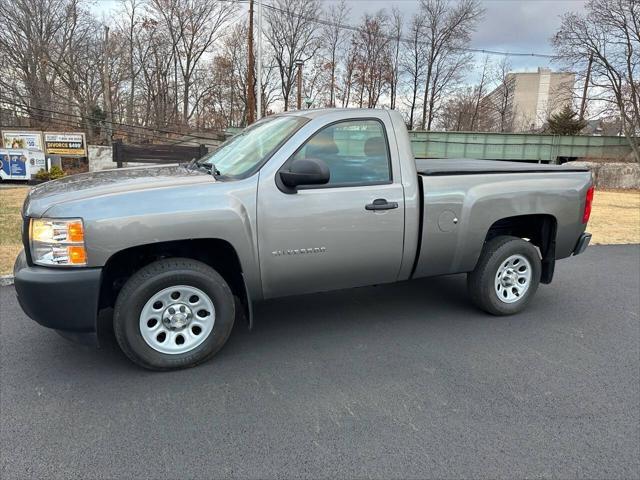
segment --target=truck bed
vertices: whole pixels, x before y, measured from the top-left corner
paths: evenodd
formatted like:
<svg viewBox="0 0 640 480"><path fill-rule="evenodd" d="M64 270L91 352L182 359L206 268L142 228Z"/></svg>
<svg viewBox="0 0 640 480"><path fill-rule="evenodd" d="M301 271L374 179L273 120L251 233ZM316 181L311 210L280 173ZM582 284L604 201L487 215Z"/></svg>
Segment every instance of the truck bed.
<svg viewBox="0 0 640 480"><path fill-rule="evenodd" d="M418 174L426 176L488 174L493 173L497 174L518 173L557 172L587 172L589 168L583 167L554 165L517 162L465 159L430 159L416 158L415 160Z"/></svg>
<svg viewBox="0 0 640 480"><path fill-rule="evenodd" d="M488 232L495 223L503 219L521 216L546 216L553 219L553 226L558 225L555 240L555 259L571 256L578 239L586 226L581 222L586 192L591 182L591 175L588 168L514 162L462 159L415 159L422 199L418 254L413 277L431 276L472 271L475 266Z"/></svg>

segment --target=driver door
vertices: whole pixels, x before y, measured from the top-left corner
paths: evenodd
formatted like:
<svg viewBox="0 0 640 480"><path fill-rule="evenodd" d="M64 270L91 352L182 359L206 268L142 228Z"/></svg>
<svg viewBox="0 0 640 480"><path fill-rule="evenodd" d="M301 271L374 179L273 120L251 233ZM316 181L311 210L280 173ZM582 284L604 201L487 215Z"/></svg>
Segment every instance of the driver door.
<svg viewBox="0 0 640 480"><path fill-rule="evenodd" d="M260 178L258 192L258 245L264 298L393 282L397 279L402 259L404 228L404 195L399 173L393 171L387 131L383 122L377 119L364 118L337 122L323 127L310 137L281 168L285 168L292 160L313 158L325 162L329 168L331 177L327 185L298 186L297 192L285 192L272 177ZM385 201L388 208L380 209L371 206L380 206Z"/></svg>

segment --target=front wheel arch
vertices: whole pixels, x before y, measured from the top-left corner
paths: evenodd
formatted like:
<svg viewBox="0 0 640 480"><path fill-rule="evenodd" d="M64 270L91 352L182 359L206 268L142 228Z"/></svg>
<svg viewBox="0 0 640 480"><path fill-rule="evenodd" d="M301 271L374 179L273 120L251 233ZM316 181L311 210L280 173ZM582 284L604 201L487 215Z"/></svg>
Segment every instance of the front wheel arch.
<svg viewBox="0 0 640 480"><path fill-rule="evenodd" d="M249 327L253 324L251 297L245 281L242 266L238 255L234 247L225 240L213 238L202 239L180 240L137 245L117 252L109 257L103 268L99 305L99 309L113 308L120 290L129 278L139 270L157 260L168 258L188 258L202 262L214 269L222 276L241 305Z"/></svg>
<svg viewBox="0 0 640 480"><path fill-rule="evenodd" d="M115 306L113 322L115 337L121 349L130 360L144 368L155 370L167 370L192 367L210 359L224 346L232 331L235 319L235 309L232 292L223 277L208 265L192 259L175 257L158 260L147 265L130 277L119 293ZM159 303L150 312L147 306L149 302ZM209 310L201 316L196 312L196 308ZM187 315L185 308L194 310L192 316ZM191 329L197 325L198 331Z"/></svg>

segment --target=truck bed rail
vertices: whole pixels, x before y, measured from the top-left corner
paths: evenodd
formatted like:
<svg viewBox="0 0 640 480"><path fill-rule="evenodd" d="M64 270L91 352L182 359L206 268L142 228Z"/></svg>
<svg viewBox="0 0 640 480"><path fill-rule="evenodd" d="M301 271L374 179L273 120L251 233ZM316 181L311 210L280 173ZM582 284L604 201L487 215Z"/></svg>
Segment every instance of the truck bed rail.
<svg viewBox="0 0 640 480"><path fill-rule="evenodd" d="M415 158L416 166L418 174L427 176L450 175L494 174L516 173L583 172L590 171L585 167L567 166L501 161L466 159L425 159Z"/></svg>

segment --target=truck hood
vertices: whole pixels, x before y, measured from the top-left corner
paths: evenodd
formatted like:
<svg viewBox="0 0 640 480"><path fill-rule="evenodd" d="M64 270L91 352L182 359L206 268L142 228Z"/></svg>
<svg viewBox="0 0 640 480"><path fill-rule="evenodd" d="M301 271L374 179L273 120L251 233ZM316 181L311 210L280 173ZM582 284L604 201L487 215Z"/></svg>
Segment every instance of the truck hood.
<svg viewBox="0 0 640 480"><path fill-rule="evenodd" d="M202 170L190 169L180 165L173 166L124 168L75 175L52 181L46 182L31 189L25 201L23 209L23 215L36 217L44 215L49 208L58 204L102 196L149 189L163 188L200 183L215 182L214 177Z"/></svg>

